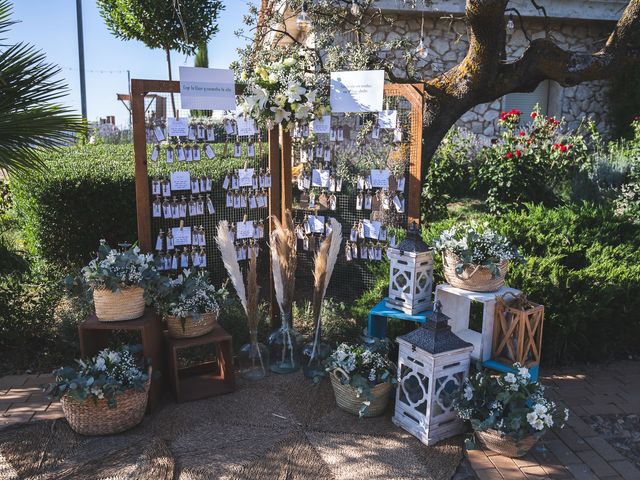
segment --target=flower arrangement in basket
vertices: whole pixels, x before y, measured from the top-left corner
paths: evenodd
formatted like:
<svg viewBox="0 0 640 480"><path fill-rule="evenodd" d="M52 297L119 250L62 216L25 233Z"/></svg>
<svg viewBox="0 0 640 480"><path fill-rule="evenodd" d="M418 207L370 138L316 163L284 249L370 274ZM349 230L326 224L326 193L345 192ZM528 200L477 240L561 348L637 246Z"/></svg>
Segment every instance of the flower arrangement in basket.
<svg viewBox="0 0 640 480"><path fill-rule="evenodd" d="M138 424L142 420L146 408L150 381L150 369L146 373L138 367L133 354L133 347L123 346L115 349L106 349L101 351L93 358L86 360L76 360L77 367L64 367L54 371L55 379L47 388L47 392L52 399L60 400L65 417L74 431L86 435L105 435L124 431Z"/></svg>
<svg viewBox="0 0 640 480"><path fill-rule="evenodd" d="M516 248L503 236L497 233L486 224L477 224L473 223L456 225L448 230L444 230L435 241L435 248L442 253L445 279L450 284L455 287L471 291L486 292L499 290L504 284L504 280L511 260L520 260L521 257Z"/></svg>
<svg viewBox="0 0 640 480"><path fill-rule="evenodd" d="M381 353L359 345L355 346L343 343L333 352L326 362L326 370L329 372L337 403L340 408L350 413L364 417L373 417L383 413L387 405L392 389L392 385L396 383L396 366Z"/></svg>
<svg viewBox="0 0 640 480"><path fill-rule="evenodd" d="M530 382L530 373L526 368L515 362L516 373L509 373L493 376L486 372L482 371L466 379L460 397L456 402L456 409L460 418L469 420L476 436L482 445L500 454L511 457L520 457L526 454L544 434L549 429L556 427L563 428L569 416L569 409L561 409L556 403L545 398L543 385ZM473 441L466 444L473 448Z"/></svg>
<svg viewBox="0 0 640 480"><path fill-rule="evenodd" d="M159 291L157 303L159 311L163 313L169 334L175 338L204 336L215 328L219 311L219 302L223 302L227 296L227 291L224 286L219 289L210 284L207 273L202 271L194 273L190 269L186 269L174 279L166 279L163 286Z"/></svg>
<svg viewBox="0 0 640 480"><path fill-rule="evenodd" d="M305 124L328 113L326 94L321 94L327 90L326 79L321 75L305 73L301 70L298 64L301 60L290 57L280 61L257 65L253 71L241 73L240 80L246 83L245 94L239 97L239 109L246 115L253 119L260 125L265 125L270 129L277 124L282 124L285 129L289 129L297 122Z"/></svg>
<svg viewBox="0 0 640 480"><path fill-rule="evenodd" d="M82 269L80 277L67 277L66 281L68 285L81 284L92 289L96 315L100 321L120 321L138 318L144 314L145 304L150 304L152 299L151 291L153 284L159 277L152 254L141 254L139 248L135 246L123 251L112 249L105 241L101 239L96 258Z"/></svg>

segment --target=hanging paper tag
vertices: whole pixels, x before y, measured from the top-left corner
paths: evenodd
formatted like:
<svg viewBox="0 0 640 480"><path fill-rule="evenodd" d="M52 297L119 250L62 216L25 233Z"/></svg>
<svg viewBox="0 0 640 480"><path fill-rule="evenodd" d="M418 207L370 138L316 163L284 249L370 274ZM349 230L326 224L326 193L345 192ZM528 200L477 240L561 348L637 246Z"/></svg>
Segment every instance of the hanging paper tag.
<svg viewBox="0 0 640 480"><path fill-rule="evenodd" d="M171 148L167 148L166 153L166 162L169 163L173 163L174 161L174 150Z"/></svg>
<svg viewBox="0 0 640 480"><path fill-rule="evenodd" d="M236 238L241 239L253 238L255 233L254 228L254 224L252 220L245 221L236 223Z"/></svg>
<svg viewBox="0 0 640 480"><path fill-rule="evenodd" d="M377 126L381 129L395 129L397 126L397 110L384 110L378 113L378 117Z"/></svg>
<svg viewBox="0 0 640 480"><path fill-rule="evenodd" d="M238 169L238 187L253 187L253 180L255 169L253 168L248 168L244 169Z"/></svg>
<svg viewBox="0 0 640 480"><path fill-rule="evenodd" d="M251 143L247 145L247 156L250 157L255 157L255 147L253 143Z"/></svg>
<svg viewBox="0 0 640 480"><path fill-rule="evenodd" d="M252 118L241 116L236 119L238 134L240 136L251 136L256 134L255 122Z"/></svg>
<svg viewBox="0 0 640 480"><path fill-rule="evenodd" d="M190 173L187 171L177 171L171 173L170 177L171 181L170 186L171 184L171 190L191 190L191 184Z"/></svg>
<svg viewBox="0 0 640 480"><path fill-rule="evenodd" d="M152 211L153 211L152 216L157 218L162 216L162 210L160 202L154 202Z"/></svg>
<svg viewBox="0 0 640 480"><path fill-rule="evenodd" d="M323 233L324 231L325 217L320 215L308 215L308 222L309 228L312 233Z"/></svg>
<svg viewBox="0 0 640 480"><path fill-rule="evenodd" d="M321 118L313 120L312 127L314 134L326 134L330 133L331 117L330 115L323 115Z"/></svg>
<svg viewBox="0 0 640 480"><path fill-rule="evenodd" d="M211 198L207 198L207 201L208 213L211 215L215 214L215 210L213 202Z"/></svg>
<svg viewBox="0 0 640 480"><path fill-rule="evenodd" d="M206 137L207 141L211 141L210 142L215 140L215 136L214 129L212 126L208 126L206 130Z"/></svg>
<svg viewBox="0 0 640 480"><path fill-rule="evenodd" d="M200 151L200 147L196 146L193 147L192 157L194 161L200 161L201 159Z"/></svg>
<svg viewBox="0 0 640 480"><path fill-rule="evenodd" d="M315 187L329 188L330 172L329 170L325 170L313 169L312 172L312 181L311 185Z"/></svg>
<svg viewBox="0 0 640 480"><path fill-rule="evenodd" d="M403 138L402 129L400 128L396 128L394 131L394 142L402 142L402 136Z"/></svg>
<svg viewBox="0 0 640 480"><path fill-rule="evenodd" d="M151 156L151 160L155 162L156 161L157 161L159 154L159 147L157 146L155 146L152 151Z"/></svg>
<svg viewBox="0 0 640 480"><path fill-rule="evenodd" d="M370 172L370 180L372 188L389 188L389 183L390 171L387 169L372 169Z"/></svg>
<svg viewBox="0 0 640 480"><path fill-rule="evenodd" d="M195 126L190 126L188 132L188 140L194 141L195 139L196 141L196 130Z"/></svg>
<svg viewBox="0 0 640 480"><path fill-rule="evenodd" d="M213 159L215 157L215 153L211 145L207 145L205 148L205 152L207 156L209 159Z"/></svg>
<svg viewBox="0 0 640 480"><path fill-rule="evenodd" d="M184 137L188 136L189 132L188 118L168 118L168 132L169 136L178 137Z"/></svg>
<svg viewBox="0 0 640 480"><path fill-rule="evenodd" d="M154 131L154 135L156 139L157 142L160 142L165 140L165 137L163 129L159 126L156 126L153 131Z"/></svg>
<svg viewBox="0 0 640 480"><path fill-rule="evenodd" d="M169 232L166 239L167 243L167 251L175 250L174 249L174 240L172 235L171 232Z"/></svg>
<svg viewBox="0 0 640 480"><path fill-rule="evenodd" d="M191 227L173 227L172 230L172 234L174 241L174 245L177 246L191 245L192 241L192 236Z"/></svg>
<svg viewBox="0 0 640 480"><path fill-rule="evenodd" d="M381 222L379 221L364 219L362 222L364 230L364 237L367 238L378 239L380 227L381 227Z"/></svg>

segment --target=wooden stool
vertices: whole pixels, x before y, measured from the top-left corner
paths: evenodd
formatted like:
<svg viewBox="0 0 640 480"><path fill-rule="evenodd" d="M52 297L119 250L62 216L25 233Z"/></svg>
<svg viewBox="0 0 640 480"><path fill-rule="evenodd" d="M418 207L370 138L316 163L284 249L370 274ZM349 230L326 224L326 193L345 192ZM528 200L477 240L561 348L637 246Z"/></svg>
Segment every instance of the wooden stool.
<svg viewBox="0 0 640 480"><path fill-rule="evenodd" d="M231 392L235 390L235 382L232 347L232 336L225 331L219 324L213 331L203 336L192 338L172 338L165 331L165 337L169 350L169 362L170 378L177 402L191 401ZM198 365L182 368L178 365L178 350L197 346L213 344L216 350L216 361L203 363Z"/></svg>
<svg viewBox="0 0 640 480"><path fill-rule="evenodd" d="M154 376L151 382L147 411L152 411L158 404L162 395L165 371L162 334L163 328L161 320L153 309L147 307L143 316L137 319L117 322L101 322L94 314L82 322L78 326L80 345L80 350L82 358L94 356L101 350L108 347L108 333L119 330L139 332L141 337L142 351L144 358L150 360L154 372L159 372L159 376Z"/></svg>

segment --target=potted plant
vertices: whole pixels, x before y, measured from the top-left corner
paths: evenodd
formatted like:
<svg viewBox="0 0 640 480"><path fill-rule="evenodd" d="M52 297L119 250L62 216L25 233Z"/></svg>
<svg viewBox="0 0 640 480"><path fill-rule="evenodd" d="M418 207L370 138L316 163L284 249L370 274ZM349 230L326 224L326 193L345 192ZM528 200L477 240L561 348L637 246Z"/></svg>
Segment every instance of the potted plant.
<svg viewBox="0 0 640 480"><path fill-rule="evenodd" d="M482 445L495 452L508 457L520 457L525 455L544 434L548 430L554 427L563 428L569 416L569 409L561 409L556 403L545 398L544 393L544 386L538 383L531 383L529 370L517 363L513 365L516 373L508 373L497 376L482 371L465 380L460 396L456 403L456 409L460 418L469 420L476 436Z"/></svg>
<svg viewBox="0 0 640 480"><path fill-rule="evenodd" d="M105 241L101 239L97 255L89 264L82 269L80 277L67 277L66 281L67 285L80 285L91 288L94 302L96 315L100 321L122 321L138 318L144 314L145 304L151 303L151 284L158 279L158 275L152 254L140 254L140 249L136 246L123 251L112 249Z"/></svg>
<svg viewBox="0 0 640 480"><path fill-rule="evenodd" d="M493 230L486 224L460 224L442 232L435 242L435 248L442 253L445 280L450 284L455 287L467 290L482 292L498 291L504 284L505 276L508 270L509 261L521 258L516 248L503 236Z"/></svg>
<svg viewBox="0 0 640 480"><path fill-rule="evenodd" d="M361 417L373 417L383 413L387 405L395 378L396 366L379 352L370 350L363 346L354 346L343 343L330 355L326 362L326 369L330 376L337 404L341 409Z"/></svg>
<svg viewBox="0 0 640 480"><path fill-rule="evenodd" d="M47 392L52 399L60 400L65 417L74 431L84 435L106 435L124 431L138 424L142 420L146 408L150 381L150 370L146 373L137 366L131 347L122 346L115 349L106 349L101 351L93 358L86 360L76 360L77 367L64 367L54 371L55 379L47 388Z"/></svg>
<svg viewBox="0 0 640 480"><path fill-rule="evenodd" d="M159 310L163 315L166 322L169 335L175 338L188 338L202 336L212 331L215 327L219 310L219 301L224 301L228 293L224 287L217 289L209 282L207 273L202 271L195 273L188 269L186 269L174 279L164 279L163 286L159 289L157 302Z"/></svg>

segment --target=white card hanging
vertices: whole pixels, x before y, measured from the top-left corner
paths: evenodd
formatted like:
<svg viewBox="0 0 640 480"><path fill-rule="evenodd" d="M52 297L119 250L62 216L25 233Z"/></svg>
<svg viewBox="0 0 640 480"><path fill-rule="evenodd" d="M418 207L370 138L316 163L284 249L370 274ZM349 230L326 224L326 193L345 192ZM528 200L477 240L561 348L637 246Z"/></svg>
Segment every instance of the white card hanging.
<svg viewBox="0 0 640 480"><path fill-rule="evenodd" d="M254 226L254 222L251 220L244 220L236 223L236 235L237 239L242 239L253 238L255 233Z"/></svg>
<svg viewBox="0 0 640 480"><path fill-rule="evenodd" d="M330 184L330 171L328 170L312 169L312 179L311 186L325 188L329 188Z"/></svg>
<svg viewBox="0 0 640 480"><path fill-rule="evenodd" d="M345 254L346 260L347 262L351 262L353 258L352 255L351 248L351 244L348 242L347 241L345 248Z"/></svg>
<svg viewBox="0 0 640 480"><path fill-rule="evenodd" d="M184 250L180 256L180 267L184 269L184 268L188 268L189 264L189 257L185 250Z"/></svg>
<svg viewBox="0 0 640 480"><path fill-rule="evenodd" d="M387 229L383 224L380 228L378 238L381 241L386 241L387 239Z"/></svg>
<svg viewBox="0 0 640 480"><path fill-rule="evenodd" d="M253 118L247 117L243 115L236 118L237 130L237 135L242 136L251 136L255 135L256 131L255 122Z"/></svg>
<svg viewBox="0 0 640 480"><path fill-rule="evenodd" d="M300 226L299 224L295 226L295 231L297 239L298 239L302 240L304 236L304 231L301 225Z"/></svg>
<svg viewBox="0 0 640 480"><path fill-rule="evenodd" d="M337 209L337 198L336 196L332 194L329 199L330 204L330 208L333 212L334 211Z"/></svg>
<svg viewBox="0 0 640 480"><path fill-rule="evenodd" d="M336 192L341 192L342 190L342 178L338 177L337 179L336 177Z"/></svg>
<svg viewBox="0 0 640 480"><path fill-rule="evenodd" d="M178 268L178 258L177 254L174 254L171 259L171 269L173 270L177 270Z"/></svg>
<svg viewBox="0 0 640 480"><path fill-rule="evenodd" d="M308 215L305 219L304 224L304 233L306 234L310 234L312 231L310 221Z"/></svg>
<svg viewBox="0 0 640 480"><path fill-rule="evenodd" d="M400 127L394 129L394 142L402 142L403 135L402 130Z"/></svg>
<svg viewBox="0 0 640 480"><path fill-rule="evenodd" d="M362 210L363 206L363 197L361 193L359 193L356 197L356 204L355 209L358 210Z"/></svg>
<svg viewBox="0 0 640 480"><path fill-rule="evenodd" d="M309 176L305 174L303 178L303 185L304 189L309 189L311 186L311 180Z"/></svg>
<svg viewBox="0 0 640 480"><path fill-rule="evenodd" d="M352 256L353 259L357 259L358 257L358 246L355 242L351 244L351 248Z"/></svg>
<svg viewBox="0 0 640 480"><path fill-rule="evenodd" d="M206 188L206 176L205 178L204 176L199 178L199 183L200 193L203 193L207 191Z"/></svg>
<svg viewBox="0 0 640 480"><path fill-rule="evenodd" d="M242 147L240 143L235 143L234 146L234 157L236 157L237 158L242 156Z"/></svg>
<svg viewBox="0 0 640 480"><path fill-rule="evenodd" d="M371 188L389 188L389 184L390 172L388 169L372 169L370 172L370 178Z"/></svg>
<svg viewBox="0 0 640 480"><path fill-rule="evenodd" d="M207 195L207 205L208 213L211 215L215 214L215 210L213 202L211 198Z"/></svg>
<svg viewBox="0 0 640 480"><path fill-rule="evenodd" d="M200 215L204 215L204 202L202 199L198 199L196 203L197 210L197 214Z"/></svg>
<svg viewBox="0 0 640 480"><path fill-rule="evenodd" d="M255 157L255 147L253 143L249 143L247 146L247 156L250 157Z"/></svg>
<svg viewBox="0 0 640 480"><path fill-rule="evenodd" d="M314 154L315 152L315 158L323 158L324 154L324 148L322 144L317 144L315 147Z"/></svg>
<svg viewBox="0 0 640 480"><path fill-rule="evenodd" d="M160 202L158 201L154 201L152 205L152 216L156 218L160 218L162 215L162 207Z"/></svg>
<svg viewBox="0 0 640 480"><path fill-rule="evenodd" d="M331 150L329 146L326 146L323 153L323 162L325 163L329 163L331 160Z"/></svg>
<svg viewBox="0 0 640 480"><path fill-rule="evenodd" d="M164 202L162 205L163 214L166 219L168 219L172 218L171 206L168 202Z"/></svg>
<svg viewBox="0 0 640 480"><path fill-rule="evenodd" d="M234 195L233 202L233 207L237 209L241 208L241 196L237 191Z"/></svg>
<svg viewBox="0 0 640 480"><path fill-rule="evenodd" d="M248 208L248 202L247 195L244 191L240 193L240 207L243 208Z"/></svg>
<svg viewBox="0 0 640 480"><path fill-rule="evenodd" d="M181 226L179 227L174 227L171 229L174 240L174 246L180 246L191 245L192 241L191 234L192 234L191 227Z"/></svg>
<svg viewBox="0 0 640 480"><path fill-rule="evenodd" d="M234 196L230 190L228 190L226 196L226 204L225 204L227 208L232 208L234 205Z"/></svg>
<svg viewBox="0 0 640 480"><path fill-rule="evenodd" d="M206 246L206 236L204 228L201 225L200 232L200 245L202 246Z"/></svg>
<svg viewBox="0 0 640 480"><path fill-rule="evenodd" d="M198 124L196 127L197 134L197 138L201 140L204 139L205 139L205 129L204 125Z"/></svg>
<svg viewBox="0 0 640 480"><path fill-rule="evenodd" d="M188 162L192 162L193 160L193 151L191 147L188 146L184 148L185 154L185 160Z"/></svg>
<svg viewBox="0 0 640 480"><path fill-rule="evenodd" d="M174 240L171 231L169 231L166 238L167 246L167 251L171 251L174 250Z"/></svg>
<svg viewBox="0 0 640 480"><path fill-rule="evenodd" d="M259 203L259 207L261 207L266 208L268 203L268 197L266 193L264 192L262 192L259 197L260 199Z"/></svg>
<svg viewBox="0 0 640 480"><path fill-rule="evenodd" d="M364 176L360 175L358 175L357 180L357 189L359 190L363 190L365 187L365 180Z"/></svg>
<svg viewBox="0 0 640 480"><path fill-rule="evenodd" d="M198 146L194 146L192 150L192 155L193 161L200 161L201 159L200 147Z"/></svg>
<svg viewBox="0 0 640 480"><path fill-rule="evenodd" d="M224 127L225 131L228 135L232 135L236 132L235 131L234 125L232 121L228 119L227 119L225 120L224 121Z"/></svg>
<svg viewBox="0 0 640 480"><path fill-rule="evenodd" d="M360 259L368 259L368 250L366 245L362 245L360 249Z"/></svg>
<svg viewBox="0 0 640 480"><path fill-rule="evenodd" d="M330 141L333 142L337 141L337 128L331 128L330 133Z"/></svg>
<svg viewBox="0 0 640 480"><path fill-rule="evenodd" d="M398 177L397 182L397 190L402 191L404 191L405 187L405 182L406 182L404 174L403 176Z"/></svg>
<svg viewBox="0 0 640 480"><path fill-rule="evenodd" d="M310 192L309 197L309 203L308 208L313 209L315 208L315 198L316 196L314 192Z"/></svg>
<svg viewBox="0 0 640 480"><path fill-rule="evenodd" d="M200 265L200 256L198 252L196 251L194 251L192 255L192 263L194 267L199 267Z"/></svg>
<svg viewBox="0 0 640 480"><path fill-rule="evenodd" d="M377 126L381 129L395 129L397 126L397 110L382 110L378 114Z"/></svg>
<svg viewBox="0 0 640 480"><path fill-rule="evenodd" d="M259 188L258 176L254 173L254 174L252 177L252 183L251 188L255 189L254 190Z"/></svg>
<svg viewBox="0 0 640 480"><path fill-rule="evenodd" d="M264 180L262 182L261 186L265 188L271 188L272 180L271 176L270 171L267 171L264 176Z"/></svg>
<svg viewBox="0 0 640 480"><path fill-rule="evenodd" d="M309 249L309 237L305 235L303 239L303 250L308 251Z"/></svg>
<svg viewBox="0 0 640 480"><path fill-rule="evenodd" d="M155 162L156 161L157 161L159 154L159 147L156 145L153 149L151 155L151 160Z"/></svg>
<svg viewBox="0 0 640 480"><path fill-rule="evenodd" d="M200 267L202 268L206 268L207 264L207 260L206 253L203 248L200 253Z"/></svg>
<svg viewBox="0 0 640 480"><path fill-rule="evenodd" d="M177 171L170 174L170 180L171 190L175 191L182 190L192 190L192 185L189 171Z"/></svg>
<svg viewBox="0 0 640 480"><path fill-rule="evenodd" d="M330 176L329 185L329 191L332 192L336 192L336 179L334 176Z"/></svg>
<svg viewBox="0 0 640 480"><path fill-rule="evenodd" d="M375 252L375 248L373 244L369 244L368 249L368 257L370 260L374 260L376 259Z"/></svg>
<svg viewBox="0 0 640 480"><path fill-rule="evenodd" d="M191 180L191 189L192 193L200 193L200 183L198 178L194 178L192 179Z"/></svg>
<svg viewBox="0 0 640 480"><path fill-rule="evenodd" d="M160 126L156 126L154 129L154 135L156 139L157 142L160 142L165 140L165 135L163 130Z"/></svg>
<svg viewBox="0 0 640 480"><path fill-rule="evenodd" d="M152 195L160 195L161 193L161 184L159 179L158 179L153 178L151 184L151 191Z"/></svg>
<svg viewBox="0 0 640 480"><path fill-rule="evenodd" d="M187 135L188 140L193 141L197 140L196 139L196 127L194 126L190 126L188 132L188 137Z"/></svg>
<svg viewBox="0 0 640 480"><path fill-rule="evenodd" d="M230 184L231 180L230 181L230 176L227 174L224 179L222 184L222 188L225 190L229 189Z"/></svg>
<svg viewBox="0 0 640 480"><path fill-rule="evenodd" d="M399 210L398 209L398 213L404 213L405 211L405 200L404 198L400 198L400 202L401 206Z"/></svg>
<svg viewBox="0 0 640 480"><path fill-rule="evenodd" d="M372 129L371 136L372 139L378 139L379 137L379 128L378 126L374 126Z"/></svg>
<svg viewBox="0 0 640 480"><path fill-rule="evenodd" d="M238 170L238 187L253 187L253 179L255 172L255 168L246 168Z"/></svg>
<svg viewBox="0 0 640 480"><path fill-rule="evenodd" d="M169 182L168 181L164 181L163 183L162 181L162 194L164 197L168 197L171 196L171 186Z"/></svg>
<svg viewBox="0 0 640 480"><path fill-rule="evenodd" d="M309 136L310 132L308 123L304 125L302 125L301 129L301 133L304 138L310 137Z"/></svg>
<svg viewBox="0 0 640 480"><path fill-rule="evenodd" d="M208 176L206 177L205 178L205 191L210 192L212 191L213 183L212 177Z"/></svg>
<svg viewBox="0 0 640 480"><path fill-rule="evenodd" d="M213 141L215 140L215 136L214 129L212 126L208 126L206 130L206 137L207 141Z"/></svg>
<svg viewBox="0 0 640 480"><path fill-rule="evenodd" d="M325 134L330 133L331 115L324 115L321 117L313 120L312 127L314 134Z"/></svg>
<svg viewBox="0 0 640 480"><path fill-rule="evenodd" d="M215 157L215 153L211 145L206 145L205 149L205 153L209 159L213 159Z"/></svg>
<svg viewBox="0 0 640 480"><path fill-rule="evenodd" d="M195 201L191 200L188 204L188 212L190 217L197 215L197 207Z"/></svg>
<svg viewBox="0 0 640 480"><path fill-rule="evenodd" d="M232 176L231 183L231 188L234 190L238 190L239 188L239 179L237 174L235 174Z"/></svg>
<svg viewBox="0 0 640 480"><path fill-rule="evenodd" d="M179 217L182 218L186 218L187 216L187 205L186 201L183 200L179 205Z"/></svg>
<svg viewBox="0 0 640 480"><path fill-rule="evenodd" d="M365 238L378 239L381 226L381 222L379 221L364 219L362 222L364 233Z"/></svg>
<svg viewBox="0 0 640 480"><path fill-rule="evenodd" d="M183 147L179 146L178 148L177 146L177 155L178 161L186 161L186 159L185 152Z"/></svg>
<svg viewBox="0 0 640 480"><path fill-rule="evenodd" d="M311 229L313 233L324 233L325 217L321 215L320 215L309 215L309 220Z"/></svg>
<svg viewBox="0 0 640 480"><path fill-rule="evenodd" d="M256 195L254 194L249 197L249 207L250 209L254 209L258 208Z"/></svg>
<svg viewBox="0 0 640 480"><path fill-rule="evenodd" d="M350 234L350 241L355 242L358 240L358 230L357 226L354 225L351 229Z"/></svg>
<svg viewBox="0 0 640 480"><path fill-rule="evenodd" d="M255 231L254 238L258 239L262 239L264 236L264 226L261 224L259 222L255 228Z"/></svg>
<svg viewBox="0 0 640 480"><path fill-rule="evenodd" d="M343 127L339 127L337 130L337 140L338 142L342 142L344 140L345 136L344 129Z"/></svg>
<svg viewBox="0 0 640 480"><path fill-rule="evenodd" d="M389 237L389 246L394 247L396 246L396 238L394 234L391 234Z"/></svg>
<svg viewBox="0 0 640 480"><path fill-rule="evenodd" d="M170 164L174 162L174 152L173 148L169 147L168 147L166 151L166 162Z"/></svg>
<svg viewBox="0 0 640 480"><path fill-rule="evenodd" d="M398 195L395 195L393 198L393 203L396 209L399 213L402 213L402 202Z"/></svg>
<svg viewBox="0 0 640 480"><path fill-rule="evenodd" d="M372 184L371 175L369 174L368 173L365 177L365 189L370 189L372 188Z"/></svg>
<svg viewBox="0 0 640 480"><path fill-rule="evenodd" d="M369 210L373 209L372 208L372 197L371 193L367 193L364 197L364 209Z"/></svg>

